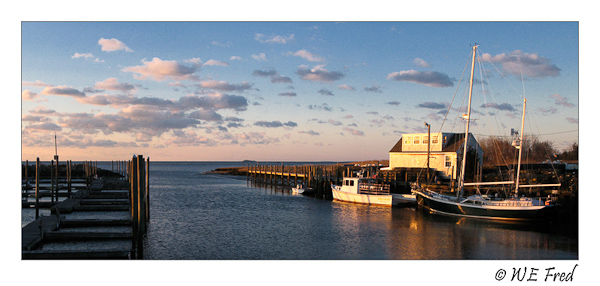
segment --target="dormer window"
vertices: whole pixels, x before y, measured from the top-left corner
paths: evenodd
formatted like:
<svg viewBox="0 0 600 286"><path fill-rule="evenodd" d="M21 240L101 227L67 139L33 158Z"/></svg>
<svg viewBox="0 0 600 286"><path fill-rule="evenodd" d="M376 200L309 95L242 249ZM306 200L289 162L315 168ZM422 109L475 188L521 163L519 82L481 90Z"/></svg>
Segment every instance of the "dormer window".
<svg viewBox="0 0 600 286"><path fill-rule="evenodd" d="M436 135L432 136L432 140L431 141L433 145L438 144L438 137L439 136Z"/></svg>
<svg viewBox="0 0 600 286"><path fill-rule="evenodd" d="M411 144L411 140L412 140L411 136L405 136L404 140L404 144L406 145L410 145Z"/></svg>
<svg viewBox="0 0 600 286"><path fill-rule="evenodd" d="M420 136L414 136L413 144L416 144L414 145L420 144Z"/></svg>
<svg viewBox="0 0 600 286"><path fill-rule="evenodd" d="M423 144L426 145L428 144L428 136L423 136Z"/></svg>

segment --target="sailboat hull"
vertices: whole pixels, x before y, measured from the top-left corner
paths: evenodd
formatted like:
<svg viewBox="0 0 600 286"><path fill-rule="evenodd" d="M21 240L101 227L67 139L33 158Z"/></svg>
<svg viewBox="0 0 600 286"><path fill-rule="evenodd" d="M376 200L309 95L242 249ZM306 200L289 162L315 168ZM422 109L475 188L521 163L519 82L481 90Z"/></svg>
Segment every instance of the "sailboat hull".
<svg viewBox="0 0 600 286"><path fill-rule="evenodd" d="M530 221L550 219L556 212L558 206L552 205L530 206L500 206L478 205L470 203L463 203L455 202L444 199L439 199L422 192L416 192L417 202L420 206L427 208L433 212L449 215L500 220Z"/></svg>

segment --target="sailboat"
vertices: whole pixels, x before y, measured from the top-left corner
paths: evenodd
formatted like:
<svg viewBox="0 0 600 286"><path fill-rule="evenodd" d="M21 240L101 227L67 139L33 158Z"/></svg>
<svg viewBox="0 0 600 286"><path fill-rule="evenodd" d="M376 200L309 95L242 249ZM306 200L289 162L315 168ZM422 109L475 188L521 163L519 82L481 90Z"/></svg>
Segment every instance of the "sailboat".
<svg viewBox="0 0 600 286"><path fill-rule="evenodd" d="M514 144L519 150L518 164L515 181L467 183L464 181L469 134L469 126L471 111L471 102L473 86L473 79L476 53L478 45L473 45L472 52L471 75L469 86L469 94L467 114L462 116L466 118L465 138L461 171L458 180L458 187L456 196L442 194L419 184L418 182L411 185L412 193L416 195L417 203L435 213L467 217L503 220L541 220L547 218L558 206L553 200L546 198L519 197L519 187L559 187L561 184L519 185L519 177L521 161L525 111L527 99L523 98L523 114L521 126L520 138ZM514 185L514 195L507 198L493 198L489 196L479 194L463 197L465 186L495 185L506 185Z"/></svg>

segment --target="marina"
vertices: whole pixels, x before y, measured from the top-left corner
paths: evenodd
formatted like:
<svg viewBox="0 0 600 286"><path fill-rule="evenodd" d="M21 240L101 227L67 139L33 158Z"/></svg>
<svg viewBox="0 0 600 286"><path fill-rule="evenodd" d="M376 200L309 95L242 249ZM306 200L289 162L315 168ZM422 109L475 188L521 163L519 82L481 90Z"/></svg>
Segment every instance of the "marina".
<svg viewBox="0 0 600 286"><path fill-rule="evenodd" d="M85 161L81 166L84 170L84 177L76 180L78 186L72 191L72 179L71 162L66 163L66 175L67 187L63 200L58 200L61 188L58 174L59 164L51 163L50 173L55 175L49 181L40 179L40 171L43 167L37 159L35 166L35 173L33 177L35 202L29 202L29 177L24 175L25 180L23 189L22 209L35 210L34 221L26 222L23 214L22 241L22 259L143 259L143 240L149 220L149 192L148 175L149 159L145 161L142 155L132 157L123 170L126 176L104 170L104 176L99 179L97 166ZM53 199L40 204L40 183L50 183L50 195ZM29 174L28 161L24 166L24 174ZM49 210L49 214L40 214L41 208ZM86 247L76 246L83 243ZM71 245L66 248L60 245Z"/></svg>
<svg viewBox="0 0 600 286"><path fill-rule="evenodd" d="M273 184L256 184L247 180L245 176L231 176L210 172L222 168L245 168L242 162L153 162L150 166L150 193L149 202L152 210L143 244L143 258L153 260L273 260L343 260L468 259L576 259L578 255L578 227L571 222L550 224L502 223L448 217L431 214L418 207L386 207L334 201L313 196L294 195L290 187ZM131 222L131 213L89 211L71 213L73 223L85 224L86 217L93 216L97 223L113 224ZM102 248L131 250L131 239L112 237L93 242ZM66 252L63 242L55 240L44 249ZM71 246L88 249L94 240L84 239ZM131 226L110 226L124 233L131 233ZM360 248L351 245L357 241L363 241ZM110 162L99 162L100 166L110 166ZM457 246L461 247L453 252L447 250ZM35 210L28 208L22 211L30 213ZM299 166L309 163L290 163Z"/></svg>
<svg viewBox="0 0 600 286"><path fill-rule="evenodd" d="M187 21L19 21L20 49L20 109L20 152L4 152L20 154L19 167L9 165L7 193L21 198L10 202L20 216L20 238L3 244L18 263L11 263L6 280L29 284L62 284L74 281L90 285L133 284L285 285L290 284L442 284L481 285L521 282L593 282L594 237L593 190L589 152L579 156L580 133L580 107L592 106L580 92L583 54L579 21L244 21L193 21ZM248 2L220 7L204 5L201 10L178 7L211 15L222 10L250 12L245 6L259 7L265 14L288 16L265 9L274 5ZM338 7L299 4L307 9L303 15L342 10ZM383 3L374 10L359 8L361 14L381 18L389 9ZM538 11L540 7L510 6L505 15ZM486 10L468 3L444 3L467 7L465 15ZM128 13L145 8L114 9L113 5L97 5L99 9ZM413 13L432 10L408 6L395 12Z"/></svg>

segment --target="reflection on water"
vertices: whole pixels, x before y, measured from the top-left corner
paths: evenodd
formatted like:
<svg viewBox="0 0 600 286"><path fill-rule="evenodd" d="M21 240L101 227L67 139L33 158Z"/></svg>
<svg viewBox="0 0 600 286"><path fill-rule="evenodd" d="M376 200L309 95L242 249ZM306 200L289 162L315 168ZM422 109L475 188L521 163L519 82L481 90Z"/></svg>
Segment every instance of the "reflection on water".
<svg viewBox="0 0 600 286"><path fill-rule="evenodd" d="M420 208L391 208L322 200L301 195L292 195L290 191L275 187L261 187L251 186L243 179L236 179L203 173L221 167L235 166L240 163L214 163L206 162L170 163L154 162L150 164L151 206L151 219L145 244L145 259L193 259L246 260L255 259L284 260L288 259L303 260L389 259L397 260L450 259L578 259L577 230L557 225L512 223L454 217L431 214Z"/></svg>
<svg viewBox="0 0 600 286"><path fill-rule="evenodd" d="M419 208L394 208L328 201L293 194L279 187L249 185L246 181L201 173L220 167L197 163L183 167L176 164L156 164L152 165L151 199L152 207L151 223L146 246L146 257L152 259L309 259L313 260L378 259L578 259L576 230L570 232L555 226L511 223L433 215Z"/></svg>

